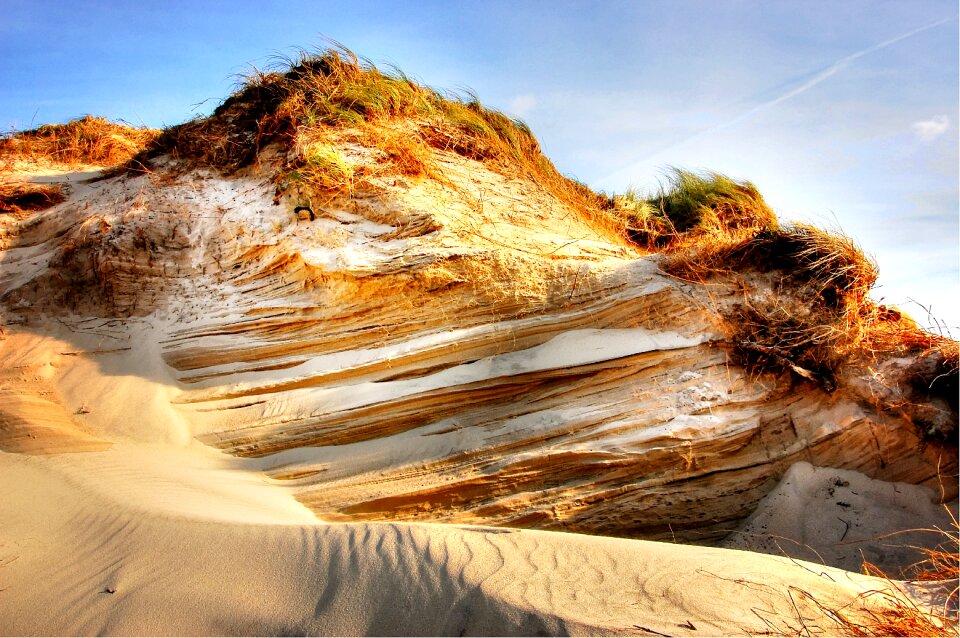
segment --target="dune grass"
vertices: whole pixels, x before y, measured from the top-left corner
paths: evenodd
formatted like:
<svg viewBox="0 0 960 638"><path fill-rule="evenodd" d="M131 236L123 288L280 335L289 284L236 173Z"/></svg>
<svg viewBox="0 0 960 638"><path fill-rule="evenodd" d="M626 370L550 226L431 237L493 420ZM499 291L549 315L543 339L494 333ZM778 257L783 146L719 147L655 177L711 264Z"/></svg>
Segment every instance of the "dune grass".
<svg viewBox="0 0 960 638"><path fill-rule="evenodd" d="M839 629L835 635L866 637L937 637L956 636L958 628L956 614L919 605L904 594L895 592L895 585L891 584L888 588L869 591L859 596L855 602L843 608L836 608L820 602L809 592L796 590L797 598L809 601L836 624Z"/></svg>
<svg viewBox="0 0 960 638"><path fill-rule="evenodd" d="M668 174L666 184L661 186L660 192L647 200L670 224L677 232L688 232L692 230L707 232L723 229L756 228L777 228L776 216L763 199L755 185L747 181L738 181L720 173L712 172L699 173L674 167Z"/></svg>
<svg viewBox="0 0 960 638"><path fill-rule="evenodd" d="M18 163L52 165L69 168L84 166L116 166L129 161L158 135L158 131L131 126L88 115L63 124L49 124L25 131L13 131L0 137L0 168L14 167ZM64 200L65 196L61 186L54 184L37 184L6 179L0 185L0 212L19 216L48 208Z"/></svg>
<svg viewBox="0 0 960 638"><path fill-rule="evenodd" d="M300 182L323 192L362 185L362 181L337 179L336 175L325 175L303 152L329 142L333 132L351 131L359 144L377 150L381 159L377 172L414 176L438 176L431 149L448 151L483 162L499 172L536 181L562 201L598 223L606 224L610 218L601 211L608 199L563 176L541 152L539 144L525 123L483 106L473 93L445 93L419 84L395 68L382 69L335 42L331 47L314 53L304 51L292 58L278 58L273 66L280 70L255 71L244 79L236 92L221 104L212 115L168 129L130 165L147 169L152 158L166 154L229 173L254 163L271 143L298 150L290 157L286 157L278 175L278 183ZM338 172L335 164L325 166Z"/></svg>
<svg viewBox="0 0 960 638"><path fill-rule="evenodd" d="M140 152L158 135L159 131L113 122L103 118L88 115L63 124L46 124L35 129L19 132L15 131L0 138L0 160L9 161L17 159L38 162L46 162L72 166L81 165L114 166L128 161Z"/></svg>
<svg viewBox="0 0 960 638"><path fill-rule="evenodd" d="M780 224L754 184L711 172L697 173L673 167L658 192L647 196L633 189L612 197L608 214L620 222L629 240L648 251L661 252L660 263L665 272L682 280L707 285L720 279L740 290L737 298L715 305L728 337L721 345L729 349L732 360L752 373L788 373L813 382L830 392L836 387L838 374L846 364L871 365L878 360L909 355L915 362L904 377L911 387L900 389L909 402L898 406L878 406L884 410L895 409L915 424L924 439L955 445L958 427L944 416L958 412L958 343L952 339L927 332L901 312L877 304L867 297L878 276L877 264L839 229L826 230L807 224ZM919 409L934 400L944 408Z"/></svg>
<svg viewBox="0 0 960 638"><path fill-rule="evenodd" d="M65 197L61 186L56 184L40 184L11 182L1 182L0 187L0 214L4 213L19 216L32 212L46 209L63 201Z"/></svg>
<svg viewBox="0 0 960 638"><path fill-rule="evenodd" d="M751 272L765 277L769 285L763 290L744 281L742 299L724 309L729 328L731 348L735 361L752 371L793 372L830 390L834 389L836 372L852 353L858 350L866 338L875 307L866 297L878 274L875 263L862 252L852 239L838 231L828 232L803 223L764 229L744 235L723 235L700 239L666 256L662 263L667 272L683 279L703 282L716 277L736 277Z"/></svg>
<svg viewBox="0 0 960 638"><path fill-rule="evenodd" d="M896 412L914 424L923 439L956 446L958 434L956 422L960 374L957 341L923 330L911 319L897 310L877 304L867 296L879 273L875 262L862 252L854 240L837 229L829 231L805 224L786 224L775 228L749 229L729 227L718 232L682 235L665 250L660 263L665 272L680 279L705 285L722 280L739 291L737 296L715 306L723 321L728 338L721 344L731 352L731 360L752 373L788 373L833 391L844 368L851 365L863 368L897 357L909 357L912 362L904 371L897 393L903 398L895 404L877 403L877 410Z"/></svg>
<svg viewBox="0 0 960 638"><path fill-rule="evenodd" d="M725 323L734 361L752 372L791 372L832 391L837 370L865 339L873 306L866 296L877 277L877 267L849 237L838 231L829 232L805 224L781 225L754 184L712 172L699 173L673 168L657 193L645 196L633 190L614 197L611 214L622 219L629 239L643 248L662 252L661 267L669 274L687 281L705 283L713 279L738 280L743 292L738 301L716 306ZM753 272L757 280L751 283L742 275Z"/></svg>
<svg viewBox="0 0 960 638"><path fill-rule="evenodd" d="M656 193L645 196L633 189L613 196L609 214L621 220L625 233L631 242L648 250L660 250L683 244L706 235L725 236L735 232L746 232L777 228L778 224L775 214L752 183L736 180L716 172L696 172L675 167L668 170L665 181Z"/></svg>
<svg viewBox="0 0 960 638"><path fill-rule="evenodd" d="M296 181L307 181L322 189L331 190L351 190L359 171L336 147L326 144L316 142L310 144L300 152L302 159L297 169L289 174L286 178Z"/></svg>

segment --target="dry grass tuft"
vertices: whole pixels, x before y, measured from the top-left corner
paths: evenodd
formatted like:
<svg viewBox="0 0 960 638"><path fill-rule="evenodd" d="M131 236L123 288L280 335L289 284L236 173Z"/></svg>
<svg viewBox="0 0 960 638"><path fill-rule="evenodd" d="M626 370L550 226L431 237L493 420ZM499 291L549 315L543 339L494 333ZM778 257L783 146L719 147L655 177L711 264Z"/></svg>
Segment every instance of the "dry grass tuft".
<svg viewBox="0 0 960 638"><path fill-rule="evenodd" d="M644 240L665 246L661 264L666 272L681 279L702 284L717 280L734 285L741 294L716 306L725 323L732 360L752 373L788 373L814 382L830 392L836 387L838 372L850 363L867 367L897 357L909 356L911 362L899 378L895 401L876 400L877 410L894 412L913 423L924 439L956 445L959 384L958 342L925 331L898 310L878 305L867 297L878 275L876 264L845 234L800 223L778 227L768 218L762 200L751 186L712 176L695 179L679 171L674 188L661 198L664 203L672 196L681 203L653 207L654 200L628 196L614 199L616 209L634 211L629 228L636 228L641 217L650 231ZM666 210L674 211L674 219L667 219ZM681 222L687 230L675 230Z"/></svg>
<svg viewBox="0 0 960 638"><path fill-rule="evenodd" d="M320 142L314 142L309 144L298 153L296 162L286 177L287 180L305 182L321 190L351 192L354 188L359 177L360 169L352 163L347 158L339 149L334 146Z"/></svg>
<svg viewBox="0 0 960 638"><path fill-rule="evenodd" d="M422 132L417 128L410 130L402 128L390 128L383 126L368 127L365 133L367 138L371 140L374 146L383 152L383 162L401 175L413 177L428 177L433 179L442 180L442 175L432 161L431 152Z"/></svg>
<svg viewBox="0 0 960 638"><path fill-rule="evenodd" d="M873 309L867 341L868 346L872 349L881 352L888 352L900 355L936 352L938 357L942 362L943 368L938 374L948 373L958 369L958 343L953 339L924 330L912 319L894 307L876 305Z"/></svg>
<svg viewBox="0 0 960 638"><path fill-rule="evenodd" d="M907 370L895 404L877 403L878 410L896 412L913 423L927 440L957 443L958 369L957 342L926 332L896 310L877 305L867 297L878 276L877 266L850 237L838 230L828 231L805 224L781 225L754 185L711 172L698 173L672 168L665 185L652 197L631 190L612 197L606 212L633 243L643 249L662 252L661 267L676 278L700 284L720 281L738 291L736 298L717 300L715 306L724 323L727 339L719 345L730 349L733 361L753 373L787 373L814 382L830 392L836 387L838 372L849 363L865 366L907 354L914 361Z"/></svg>
<svg viewBox="0 0 960 638"><path fill-rule="evenodd" d="M802 223L780 227L775 216L754 185L715 173L696 173L675 168L657 196L643 198L633 191L614 198L614 213L626 218L629 238L645 247L666 249L662 264L665 271L680 278L700 282L719 277L736 278L745 273L768 275L769 291L742 281L743 299L726 310L734 351L748 368L766 371L787 369L830 388L834 371L844 356L864 340L866 295L878 276L875 264L865 256L852 239L839 232L828 232Z"/></svg>
<svg viewBox="0 0 960 638"><path fill-rule="evenodd" d="M942 543L933 550L922 550L927 554L927 558L914 566L914 577L920 580L947 580L954 581L956 585L950 597L958 608L960 605L960 599L958 595L960 591L960 522L949 506L944 505L951 522L949 531L938 527L933 530L942 535Z"/></svg>
<svg viewBox="0 0 960 638"><path fill-rule="evenodd" d="M957 619L955 614L945 616L941 611L920 606L904 594L895 592L891 583L891 589L870 591L863 594L853 603L845 608L835 609L820 602L807 592L798 592L799 596L809 601L840 628L840 635L880 637L885 636L957 636Z"/></svg>
<svg viewBox="0 0 960 638"><path fill-rule="evenodd" d="M944 541L935 549L922 548L927 558L907 570L907 577L913 582L931 582L937 584L953 584L942 601L936 604L920 604L906 594L877 567L867 562L863 564L864 573L887 581L887 588L864 592L851 604L839 609L825 605L806 592L799 593L840 627L844 635L857 636L956 636L960 627L958 615L958 584L960 578L960 528L952 513L953 526L951 530L928 530L942 535Z"/></svg>
<svg viewBox="0 0 960 638"><path fill-rule="evenodd" d="M824 305L832 308L859 307L877 278L878 272L875 263L865 256L853 240L839 231L830 232L805 224L794 224L780 228L765 228L753 233L719 236L712 240L699 239L682 246L666 260L665 265L672 273L702 279L718 273L752 271L761 273L780 272L794 287L804 289L806 297L816 298Z"/></svg>
<svg viewBox="0 0 960 638"><path fill-rule="evenodd" d="M916 580L925 581L958 581L958 563L960 563L960 553L958 553L958 539L954 533L952 539L935 549L925 549L921 550L928 556L925 560L913 567L914 572L911 577ZM958 588L955 586L948 598L948 604L957 605Z"/></svg>
<svg viewBox="0 0 960 638"><path fill-rule="evenodd" d="M797 224L776 229L766 228L752 233L736 227L729 233L697 238L683 244L664 258L662 265L667 272L681 278L701 282L720 277L736 279L745 273L767 276L768 290L740 279L743 300L724 310L731 334L732 350L738 362L752 371L791 372L818 383L829 390L833 389L835 373L850 354L858 350L866 338L873 305L866 296L877 276L877 266L861 252L852 239L838 232L829 232L807 225Z"/></svg>
<svg viewBox="0 0 960 638"><path fill-rule="evenodd" d="M18 159L39 162L46 162L69 165L83 165L114 166L128 161L144 149L160 132L148 129L133 127L88 115L64 124L48 124L32 130L12 133L0 138L0 159L7 161Z"/></svg>
<svg viewBox="0 0 960 638"><path fill-rule="evenodd" d="M905 570L906 581L894 581L878 567L868 562L863 563L863 572L881 581L876 588L864 591L841 606L837 600L826 602L808 591L794 586L789 587L788 594L794 605L798 626L768 624L776 636L824 635L824 618L831 623L826 635L851 636L956 636L960 627L958 615L958 560L960 556L960 536L956 516L948 509L953 524L948 532L941 529L906 530L937 533L944 541L935 549L923 549L928 558Z"/></svg>
<svg viewBox="0 0 960 638"><path fill-rule="evenodd" d="M4 213L19 216L27 213L46 209L64 201L65 197L59 184L8 183L0 183L0 214Z"/></svg>

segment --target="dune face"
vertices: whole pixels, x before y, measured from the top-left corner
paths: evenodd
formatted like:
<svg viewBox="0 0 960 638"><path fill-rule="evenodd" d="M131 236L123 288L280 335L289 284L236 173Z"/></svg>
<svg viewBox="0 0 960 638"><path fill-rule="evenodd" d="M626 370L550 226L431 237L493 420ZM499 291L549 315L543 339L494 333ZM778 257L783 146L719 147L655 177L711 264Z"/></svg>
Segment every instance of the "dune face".
<svg viewBox="0 0 960 638"><path fill-rule="evenodd" d="M697 547L680 559L659 545L632 544L624 538L704 543L762 532L758 505L797 461L913 486L927 504L956 498L957 448L925 437L923 423L956 432L956 402L925 399L910 374L933 363L917 354L846 367L829 386L796 375L749 371L733 358L722 308L738 302L746 285L774 294L777 278L749 272L703 284L665 274L661 255L640 249L527 176L507 172L454 142L429 148L430 174L414 176L383 168L386 154L347 126L325 138L365 179L349 188L292 187L277 178L289 150L278 142L259 150L256 161L223 171L171 152L158 154L140 171L112 171L93 179L8 166L3 179L61 184L63 201L43 210L0 217L0 362L0 469L5 489L6 551L0 577L26 578L34 568L53 584L41 594L7 593L18 609L61 604L84 611L61 624L3 617L11 633L547 633L696 632L735 633L763 632L792 613L782 589L762 594L766 617L688 600L664 578L717 588L701 566L787 574L826 596L846 601L876 583L848 576L816 580L789 561ZM271 594L263 610L227 620L215 613L251 596L216 584L222 572ZM53 559L23 554L14 541L42 528L43 542L79 556L62 578ZM407 522L468 524L616 536L599 539L502 530L402 525ZM45 508L36 516L10 486L30 480ZM403 590L404 624L359 608L395 604ZM632 583L640 593L627 603L585 599L614 595L620 583ZM176 615L155 610L187 599L182 592L213 588ZM580 578L597 559L606 565L575 588L552 579ZM159 567L180 556L192 564L188 575ZM675 614L667 625L628 621L635 612L640 620ZM185 578L185 590L168 591L170 581ZM652 566L677 560L669 575ZM234 122L242 100L224 111ZM528 590L512 591L509 584L526 580ZM850 570L849 551L835 563ZM664 607L643 607L661 595Z"/></svg>
<svg viewBox="0 0 960 638"><path fill-rule="evenodd" d="M45 318L98 317L110 326L73 328L79 333L102 331L98 349L135 348L139 366L161 367L171 390L167 406L193 439L236 456L256 458L256 466L287 486L323 520L415 520L490 524L660 539L707 540L719 538L736 526L795 461L860 471L871 477L937 487L937 462L941 476L952 473L955 462L934 445L923 447L916 428L899 415L881 412L850 388L831 392L786 378L752 376L730 363L710 299L735 292L701 288L663 275L654 257L640 257L531 184L504 178L476 161L440 152L446 182L384 179L368 192L317 203L296 195L280 196L266 174L222 177L170 166L147 176L120 176L76 186L69 200L9 229L3 256L4 301L28 331L40 331ZM108 441L111 429L92 411L81 419ZM77 355L106 362L120 359L123 352ZM146 323L157 346L146 353L141 334ZM294 208L310 205L316 219L299 219Z"/></svg>

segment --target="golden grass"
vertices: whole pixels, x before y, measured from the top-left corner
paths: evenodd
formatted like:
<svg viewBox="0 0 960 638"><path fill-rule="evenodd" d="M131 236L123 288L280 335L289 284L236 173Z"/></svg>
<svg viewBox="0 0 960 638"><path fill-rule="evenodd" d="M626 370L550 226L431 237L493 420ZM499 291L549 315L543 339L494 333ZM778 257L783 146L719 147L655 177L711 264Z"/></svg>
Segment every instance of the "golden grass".
<svg viewBox="0 0 960 638"><path fill-rule="evenodd" d="M867 561L863 564L864 573L885 580L887 584L886 588L865 592L844 608L834 608L820 602L807 592L798 592L840 627L844 635L855 636L956 636L960 627L958 615L958 586L960 578L960 528L951 512L952 526L950 530L925 530L940 534L944 540L935 549L921 548L927 557L907 570L906 577L913 582L932 582L952 587L939 605L919 604L902 591L882 570Z"/></svg>
<svg viewBox="0 0 960 638"><path fill-rule="evenodd" d="M675 230L681 233L695 230L712 233L724 230L763 228L777 228L776 216L766 203L754 184L747 181L738 181L720 173L712 172L698 173L673 167L667 175L666 184L661 186L659 193L647 200L661 216L667 219Z"/></svg>
<svg viewBox="0 0 960 638"><path fill-rule="evenodd" d="M787 594L793 604L796 616L791 622L766 622L772 635L785 636L820 635L843 636L957 636L960 623L958 616L958 560L960 556L960 537L957 519L947 507L951 520L950 530L936 528L904 530L904 532L928 532L937 534L943 541L934 549L920 548L928 557L908 568L897 578L906 580L894 580L875 565L865 561L862 567L863 573L879 580L875 588L865 590L842 605L835 599L828 602L807 590L794 586L788 586Z"/></svg>
<svg viewBox="0 0 960 638"><path fill-rule="evenodd" d="M839 232L829 232L804 224L754 230L738 228L709 235L700 235L677 244L662 260L663 270L682 279L703 282L713 278L741 279L742 301L723 308L735 361L753 371L790 371L832 390L836 371L865 341L870 324L868 318L873 305L866 296L877 277L877 266L861 252L853 240ZM740 277L749 272L768 276L769 288L753 285Z"/></svg>
<svg viewBox="0 0 960 638"><path fill-rule="evenodd" d="M423 134L417 127L392 128L384 126L370 126L365 131L365 137L371 141L374 147L380 149L384 155L384 163L402 175L413 177L427 177L438 180L442 179L442 175L433 163L430 148L427 144Z"/></svg>
<svg viewBox="0 0 960 638"><path fill-rule="evenodd" d="M879 637L888 636L957 636L957 619L955 614L944 615L941 611L919 605L904 594L894 591L892 583L889 589L871 591L860 595L855 602L843 608L834 608L817 601L809 592L797 591L798 596L810 602L841 629L838 635Z"/></svg>
<svg viewBox="0 0 960 638"><path fill-rule="evenodd" d="M645 196L632 189L612 197L607 215L619 220L628 239L634 244L647 250L656 251L678 247L706 237L729 238L732 234L756 232L763 229L777 229L778 223L775 215L752 182L738 181L716 172L699 173L672 167L657 193Z"/></svg>
<svg viewBox="0 0 960 638"><path fill-rule="evenodd" d="M320 142L313 142L306 145L298 154L298 162L295 169L287 174L287 180L307 182L322 190L333 190L352 191L359 176L360 169L350 162L340 150L334 146Z"/></svg>
<svg viewBox="0 0 960 638"><path fill-rule="evenodd" d="M958 362L958 343L953 339L924 330L912 319L897 309L877 304L873 309L866 341L867 345L874 350L884 352L894 352L900 354L919 353L936 351L951 368L956 369Z"/></svg>
<svg viewBox="0 0 960 638"><path fill-rule="evenodd" d="M928 332L899 311L878 305L867 297L878 275L877 265L861 251L853 239L838 230L828 231L804 223L779 227L753 185L709 173L701 176L677 170L669 188L656 198L642 198L633 193L614 198L614 213L627 218L632 240L663 247L662 267L667 273L684 280L704 284L716 279L738 287L740 297L715 306L724 321L732 360L752 373L788 373L814 382L830 392L836 387L838 373L849 364L868 367L889 358L909 355L913 363L903 372L897 403L876 403L879 411L894 411L915 424L923 439L956 445L958 398L958 342Z"/></svg>
<svg viewBox="0 0 960 638"><path fill-rule="evenodd" d="M12 214L18 216L31 212L45 209L62 202L65 198L60 185L54 184L12 183L5 182L0 184L0 213Z"/></svg>
<svg viewBox="0 0 960 638"><path fill-rule="evenodd" d="M441 178L433 149L448 151L482 162L506 176L532 180L619 240L623 225L605 212L609 199L560 174L540 150L539 144L525 123L481 105L475 95L443 93L416 83L397 69L381 69L337 43L315 54L303 52L296 58L279 60L280 71L255 71L210 116L164 130L154 143L131 163L131 168L149 169L151 159L164 154L229 173L259 161L262 151L273 143L296 152L284 160L277 176L278 185L298 181L323 192L351 186L350 179L325 179L323 171L305 170L312 161L304 153L314 145L328 139L332 130L352 132L360 144L379 152L382 160L376 170L368 168L368 173Z"/></svg>
<svg viewBox="0 0 960 638"><path fill-rule="evenodd" d="M5 161L18 160L74 165L114 166L128 161L140 152L158 135L159 131L131 126L88 115L64 124L47 124L31 130L12 133L0 138L0 159Z"/></svg>

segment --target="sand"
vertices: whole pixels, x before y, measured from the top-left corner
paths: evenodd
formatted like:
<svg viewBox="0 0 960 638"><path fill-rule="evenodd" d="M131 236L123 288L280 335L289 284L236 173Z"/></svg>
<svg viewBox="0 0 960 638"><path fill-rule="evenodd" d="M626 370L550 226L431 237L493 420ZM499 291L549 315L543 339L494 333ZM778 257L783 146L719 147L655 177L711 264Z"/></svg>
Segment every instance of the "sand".
<svg viewBox="0 0 960 638"><path fill-rule="evenodd" d="M780 483L761 503L757 510L724 542L723 546L789 556L840 567L852 571L860 571L865 560L889 575L910 577L900 573L902 568L922 561L926 557L919 548L932 547L946 538L944 533L952 529L957 516L957 501L944 505L929 489L909 484L872 480L857 472L831 468L816 468L805 461L792 466Z"/></svg>
<svg viewBox="0 0 960 638"><path fill-rule="evenodd" d="M164 361L164 345L193 299L186 298L179 317L157 312L127 321L67 315L31 325L8 323L0 337L0 608L0 633L7 635L434 635L659 635L832 634L837 629L812 600L834 608L850 604L866 592L896 584L838 568L752 551L498 527L412 523L346 523L321 520L295 497L295 483L268 477L266 460L233 457L197 441L207 427L188 399L223 390L201 384L189 391ZM271 408L277 415L365 405L372 400L428 393L430 389L591 363L656 350L668 353L706 339L646 328L593 329L580 326L498 353L408 379L294 390ZM800 466L741 532L755 538L759 527L807 546L836 516L806 496L823 486L818 471ZM620 444L658 444L681 435L692 438L716 426L708 412L716 390L689 370L678 383L698 384L667 431L640 432ZM293 380L362 366L385 354L405 356L404 347L436 345L473 333L436 333L432 343L360 348L346 354L316 355L293 369ZM0 256L0 283L10 288L30 280L50 256L41 244L12 248ZM347 241L326 251L315 247L305 258L317 264L362 270L381 266L392 258L388 251L358 255ZM266 367L250 377L237 371L230 390L268 389L292 378L280 369ZM409 459L427 459L438 439L417 434L399 438ZM860 507L860 521L883 519L902 501L874 499ZM293 450L310 458L352 452L348 446ZM352 467L398 451L370 444L366 460L345 456ZM223 197L261 197L225 183ZM224 408L213 425L228 427L238 412ZM109 200L112 186L76 184L77 193L98 189ZM931 504L937 495L921 489L909 498ZM873 483L843 474L850 486L874 487ZM189 325L200 333L210 326L202 316Z"/></svg>
<svg viewBox="0 0 960 638"><path fill-rule="evenodd" d="M0 452L0 632L9 635L276 635L296 634L533 635L542 634L733 635L809 630L830 633L832 626L804 597L808 591L821 601L838 606L887 583L853 573L788 558L743 551L552 532L435 524L324 523L296 500L290 488L265 476L250 461L225 455L185 436L167 399L176 390L136 347L150 348L148 325L132 350L94 354L76 355L78 344L53 336L11 330L0 344L0 361L14 376L21 395L45 387L68 415L63 426L110 443L108 449L90 449L86 438L65 450L62 438L38 433L30 450ZM76 405L86 405L100 426L80 429L87 414L74 414ZM119 374L133 364L142 366L139 375Z"/></svg>
<svg viewBox="0 0 960 638"><path fill-rule="evenodd" d="M140 450L118 445L107 451L55 456L0 455L0 625L4 634L93 635L283 635L292 634L385 635L617 634L736 635L801 626L790 597L803 589L838 604L877 583L867 577L777 557L739 551L548 532L415 524L322 524L294 501L278 494L264 499L270 487L249 474L225 469L198 449L176 450L165 445ZM805 608L804 623L829 631L829 626Z"/></svg>

